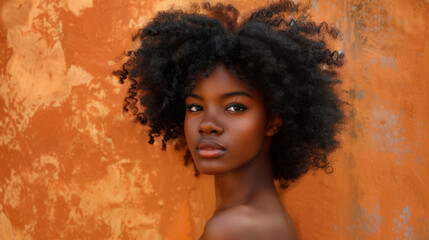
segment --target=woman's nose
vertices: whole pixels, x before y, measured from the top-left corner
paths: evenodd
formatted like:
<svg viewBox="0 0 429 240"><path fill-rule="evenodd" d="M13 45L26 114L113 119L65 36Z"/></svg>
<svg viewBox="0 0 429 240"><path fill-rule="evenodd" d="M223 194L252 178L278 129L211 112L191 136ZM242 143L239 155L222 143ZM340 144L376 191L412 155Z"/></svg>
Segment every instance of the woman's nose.
<svg viewBox="0 0 429 240"><path fill-rule="evenodd" d="M223 133L223 128L216 117L216 113L207 113L203 120L202 121L199 127L199 133L203 135L206 134L213 134L218 135L222 133Z"/></svg>

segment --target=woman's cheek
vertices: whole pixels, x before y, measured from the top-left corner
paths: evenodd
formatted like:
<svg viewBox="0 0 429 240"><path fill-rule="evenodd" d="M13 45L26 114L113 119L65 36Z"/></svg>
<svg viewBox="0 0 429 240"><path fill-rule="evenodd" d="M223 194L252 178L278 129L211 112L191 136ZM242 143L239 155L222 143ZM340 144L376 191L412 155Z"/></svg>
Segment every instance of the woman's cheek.
<svg viewBox="0 0 429 240"><path fill-rule="evenodd" d="M241 121L234 126L231 130L235 132L231 134L234 136L233 141L238 149L243 153L253 154L254 152L258 152L262 145L265 134L265 126L263 121L260 120L261 116L255 114L250 117L245 120L246 121Z"/></svg>
<svg viewBox="0 0 429 240"><path fill-rule="evenodd" d="M184 126L185 139L190 150L191 149L192 149L194 145L194 140L195 142L194 136L196 129L193 129L197 126L196 125L195 119L192 118L187 115L185 115Z"/></svg>

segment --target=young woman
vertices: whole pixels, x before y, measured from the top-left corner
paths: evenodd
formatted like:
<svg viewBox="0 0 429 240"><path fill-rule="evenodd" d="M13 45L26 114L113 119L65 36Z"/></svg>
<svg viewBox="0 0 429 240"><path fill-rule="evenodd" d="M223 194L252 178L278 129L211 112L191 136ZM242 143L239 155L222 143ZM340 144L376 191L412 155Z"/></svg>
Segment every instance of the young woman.
<svg viewBox="0 0 429 240"><path fill-rule="evenodd" d="M185 164L192 160L196 173L211 174L215 177L216 208L212 217L206 224L200 239L296 239L295 228L276 191L273 179L279 181L281 187L286 188L289 182L296 180L310 169L321 168L328 172L332 171L326 156L338 146L335 136L344 116L340 108L341 102L331 87L340 81L335 78L335 69L343 64L343 55L329 49L326 43L337 38L339 31L325 23L316 24L310 20L307 9L288 1L281 1L256 11L238 23L238 11L231 5L194 4L191 10L170 10L158 13L155 18L135 35L133 39L138 39L139 46L127 54L130 58L116 74L122 83L128 78L131 82L129 95L125 100L124 110L131 110L141 123L150 125L149 143L153 143L156 136L162 136L162 145L164 150L171 139L176 148L186 147ZM145 111L140 111L136 104L140 104Z"/></svg>

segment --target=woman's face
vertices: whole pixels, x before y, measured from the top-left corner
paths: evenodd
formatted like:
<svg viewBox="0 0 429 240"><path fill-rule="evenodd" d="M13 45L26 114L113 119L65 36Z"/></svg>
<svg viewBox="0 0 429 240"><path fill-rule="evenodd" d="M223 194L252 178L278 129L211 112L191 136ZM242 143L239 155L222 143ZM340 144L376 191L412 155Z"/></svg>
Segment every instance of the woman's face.
<svg viewBox="0 0 429 240"><path fill-rule="evenodd" d="M247 84L228 71L224 64L219 63L208 78L203 78L198 80L195 88L192 92L186 99L187 112L186 112L184 124L185 135L187 143L197 168L201 173L208 174L220 174L228 172L238 168L255 159L260 159L261 151L267 136L269 136L267 122L268 120L262 94L254 87L252 92Z"/></svg>

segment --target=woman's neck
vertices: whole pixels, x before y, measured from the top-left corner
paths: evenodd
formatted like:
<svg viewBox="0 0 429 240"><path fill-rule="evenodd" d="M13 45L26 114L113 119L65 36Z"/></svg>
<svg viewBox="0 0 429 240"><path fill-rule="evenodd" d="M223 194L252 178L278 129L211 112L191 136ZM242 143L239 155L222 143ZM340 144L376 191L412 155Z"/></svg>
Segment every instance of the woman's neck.
<svg viewBox="0 0 429 240"><path fill-rule="evenodd" d="M259 193L268 191L277 194L273 181L273 173L269 150L270 143L268 140L264 145L260 153L256 158L237 169L221 175L215 175L216 211L215 209L215 214L223 210L239 205L245 204L251 201L253 197Z"/></svg>

